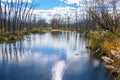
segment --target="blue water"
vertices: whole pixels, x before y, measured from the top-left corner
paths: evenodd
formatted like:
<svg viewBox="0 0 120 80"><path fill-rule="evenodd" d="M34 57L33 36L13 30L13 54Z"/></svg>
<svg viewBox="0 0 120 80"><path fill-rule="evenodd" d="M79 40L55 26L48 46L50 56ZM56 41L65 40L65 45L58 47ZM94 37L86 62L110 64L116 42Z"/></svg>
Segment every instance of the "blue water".
<svg viewBox="0 0 120 80"><path fill-rule="evenodd" d="M28 35L24 37L24 39L17 41L14 43L6 43L0 44L0 80L113 80L110 78L105 76L106 72L105 71L105 67L101 64L99 60L94 59L90 54L90 51L86 49L86 41L88 40L85 36L75 32L70 32L65 31L61 32L53 32L51 33L49 32L37 34Z"/></svg>

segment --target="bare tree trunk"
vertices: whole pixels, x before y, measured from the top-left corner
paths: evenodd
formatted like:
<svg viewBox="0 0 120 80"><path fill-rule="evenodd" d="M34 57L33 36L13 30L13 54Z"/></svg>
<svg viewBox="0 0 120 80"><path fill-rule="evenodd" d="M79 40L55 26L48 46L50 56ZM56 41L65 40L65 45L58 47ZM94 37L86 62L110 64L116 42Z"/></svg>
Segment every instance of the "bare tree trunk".
<svg viewBox="0 0 120 80"><path fill-rule="evenodd" d="M1 0L0 1L0 30L2 30L2 25L3 15L1 3Z"/></svg>

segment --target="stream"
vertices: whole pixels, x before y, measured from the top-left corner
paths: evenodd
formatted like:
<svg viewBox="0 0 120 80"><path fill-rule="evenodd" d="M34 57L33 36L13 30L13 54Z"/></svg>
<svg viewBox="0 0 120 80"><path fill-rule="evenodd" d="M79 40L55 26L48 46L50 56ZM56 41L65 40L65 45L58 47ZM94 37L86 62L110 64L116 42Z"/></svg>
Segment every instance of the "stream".
<svg viewBox="0 0 120 80"><path fill-rule="evenodd" d="M86 43L88 39L88 38L83 35L76 32L64 31L56 31L54 32L44 32L37 34L26 35L24 38L20 40L13 43L1 43L0 46L0 80L113 80L108 76L106 76L106 70L104 66L101 62L90 55L90 50L86 49Z"/></svg>

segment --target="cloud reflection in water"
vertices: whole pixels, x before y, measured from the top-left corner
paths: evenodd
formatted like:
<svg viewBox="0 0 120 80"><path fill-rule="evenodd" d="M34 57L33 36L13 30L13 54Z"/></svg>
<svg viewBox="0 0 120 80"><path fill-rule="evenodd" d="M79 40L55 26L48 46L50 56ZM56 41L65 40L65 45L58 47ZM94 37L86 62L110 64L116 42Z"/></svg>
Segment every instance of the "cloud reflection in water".
<svg viewBox="0 0 120 80"><path fill-rule="evenodd" d="M52 80L62 80L63 75L66 68L66 65L64 61L59 61L55 63L52 69Z"/></svg>

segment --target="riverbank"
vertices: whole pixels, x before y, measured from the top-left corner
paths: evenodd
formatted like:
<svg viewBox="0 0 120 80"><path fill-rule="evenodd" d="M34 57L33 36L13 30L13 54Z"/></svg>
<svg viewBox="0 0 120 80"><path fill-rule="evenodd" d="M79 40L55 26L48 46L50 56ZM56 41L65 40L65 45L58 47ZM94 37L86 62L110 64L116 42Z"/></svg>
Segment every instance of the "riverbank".
<svg viewBox="0 0 120 80"><path fill-rule="evenodd" d="M5 43L3 42L9 43L10 42L14 42L21 39L26 35L39 33L45 31L52 31L52 30L44 28L33 28L29 29L23 28L23 29L19 31L15 31L11 33L12 32L3 32L5 31L1 32L0 33L0 43Z"/></svg>
<svg viewBox="0 0 120 80"><path fill-rule="evenodd" d="M11 33L12 32L5 32L0 30L0 43L7 42L16 42L14 41L22 39L24 35L34 34L43 32L47 32L60 31L66 30L69 31L76 31L80 33L83 33L83 31L79 30L74 29L76 28L59 28L55 29L49 28L33 28L29 29L23 28L23 29L19 31L15 31Z"/></svg>
<svg viewBox="0 0 120 80"><path fill-rule="evenodd" d="M87 43L88 47L89 48L90 48L94 54L100 57L104 63L106 68L108 69L109 74L112 74L115 78L115 80L120 80L120 34L118 33L114 34L109 31L92 31L88 34L90 38L88 44Z"/></svg>

